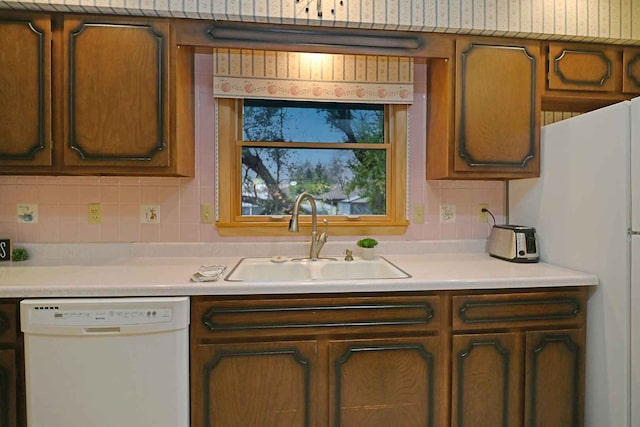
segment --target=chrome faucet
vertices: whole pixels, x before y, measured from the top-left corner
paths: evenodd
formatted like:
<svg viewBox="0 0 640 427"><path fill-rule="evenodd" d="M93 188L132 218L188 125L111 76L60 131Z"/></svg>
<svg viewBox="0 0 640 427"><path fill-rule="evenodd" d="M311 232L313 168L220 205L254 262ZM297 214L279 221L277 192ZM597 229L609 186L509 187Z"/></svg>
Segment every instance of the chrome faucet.
<svg viewBox="0 0 640 427"><path fill-rule="evenodd" d="M303 200L307 199L311 206L312 225L311 238L311 243L309 257L312 260L317 260L321 250L328 238L328 222L325 218L323 221L325 225L325 231L318 236L317 229L317 210L315 201L309 193L303 192L297 198L294 204L288 230L291 232L295 232L299 231L298 222L298 218L300 205Z"/></svg>

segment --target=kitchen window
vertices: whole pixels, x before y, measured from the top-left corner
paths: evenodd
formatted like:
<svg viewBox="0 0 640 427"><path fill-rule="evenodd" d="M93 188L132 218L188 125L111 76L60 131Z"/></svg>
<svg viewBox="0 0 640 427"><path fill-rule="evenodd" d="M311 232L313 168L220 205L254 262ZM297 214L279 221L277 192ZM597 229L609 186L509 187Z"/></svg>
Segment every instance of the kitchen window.
<svg viewBox="0 0 640 427"><path fill-rule="evenodd" d="M293 203L300 192L310 193L316 201L319 219L329 220L329 233L335 235L386 234L401 234L406 230L407 124L408 105L399 104L380 104L217 98L218 122L218 229L222 235L288 235L287 225ZM309 227L310 217L302 216L301 227ZM305 201L301 208L308 208Z"/></svg>

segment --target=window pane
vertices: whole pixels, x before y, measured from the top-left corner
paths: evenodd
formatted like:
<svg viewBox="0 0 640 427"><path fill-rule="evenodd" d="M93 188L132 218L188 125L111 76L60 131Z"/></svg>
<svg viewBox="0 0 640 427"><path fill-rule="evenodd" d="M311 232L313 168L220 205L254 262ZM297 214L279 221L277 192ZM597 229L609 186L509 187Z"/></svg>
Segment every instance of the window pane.
<svg viewBox="0 0 640 427"><path fill-rule="evenodd" d="M246 99L244 103L243 112L243 140L250 142L303 142L326 143L384 143L384 106L373 104L328 103L312 102L261 100L252 100Z"/></svg>
<svg viewBox="0 0 640 427"><path fill-rule="evenodd" d="M324 215L386 215L386 150L360 149L356 150L344 149L262 148L244 147L242 153L242 215L288 215L297 196L304 191L310 193L316 201L318 213Z"/></svg>

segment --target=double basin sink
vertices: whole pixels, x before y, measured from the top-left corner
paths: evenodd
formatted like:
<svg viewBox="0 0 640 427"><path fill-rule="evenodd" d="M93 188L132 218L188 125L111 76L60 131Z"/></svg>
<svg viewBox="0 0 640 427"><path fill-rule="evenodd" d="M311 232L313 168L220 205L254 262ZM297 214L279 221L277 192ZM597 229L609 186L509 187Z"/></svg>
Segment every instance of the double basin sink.
<svg viewBox="0 0 640 427"><path fill-rule="evenodd" d="M377 257L371 260L356 258L352 261L340 260L329 258L321 258L316 260L304 259L291 259L279 257L269 258L245 258L241 259L224 280L242 282L295 281L317 281L393 279L410 278L410 275L383 257Z"/></svg>

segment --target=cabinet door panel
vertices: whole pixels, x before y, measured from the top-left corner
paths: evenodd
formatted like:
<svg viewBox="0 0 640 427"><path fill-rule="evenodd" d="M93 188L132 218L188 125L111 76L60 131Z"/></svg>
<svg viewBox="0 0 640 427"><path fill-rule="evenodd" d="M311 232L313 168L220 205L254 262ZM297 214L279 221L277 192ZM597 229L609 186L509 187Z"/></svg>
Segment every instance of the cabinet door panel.
<svg viewBox="0 0 640 427"><path fill-rule="evenodd" d="M396 425L406 427L434 427L437 419L439 398L437 390L440 386L439 349L439 339L435 337L421 338L366 340L343 342L330 342L330 395L332 399L330 414L333 427L386 427Z"/></svg>
<svg viewBox="0 0 640 427"><path fill-rule="evenodd" d="M461 427L484 426L516 426L521 425L522 396L520 392L522 381L522 368L521 364L522 342L515 333L500 334L457 335L453 337L452 370L452 426Z"/></svg>
<svg viewBox="0 0 640 427"><path fill-rule="evenodd" d="M48 166L52 164L51 141L51 37L51 21L48 16L35 15L21 19L17 17L9 19L0 19L0 100L0 166Z"/></svg>
<svg viewBox="0 0 640 427"><path fill-rule="evenodd" d="M123 22L68 18L64 23L66 105L64 162L66 166L170 166L167 139L169 130L167 94L168 82L168 46L169 24L165 22L139 21Z"/></svg>
<svg viewBox="0 0 640 427"><path fill-rule="evenodd" d="M625 93L640 94L640 49L625 48L623 51L623 92Z"/></svg>
<svg viewBox="0 0 640 427"><path fill-rule="evenodd" d="M195 427L236 427L240 426L263 427L311 427L313 412L314 379L312 370L317 347L315 342L274 342L274 343L211 345L195 346L192 351L192 422Z"/></svg>
<svg viewBox="0 0 640 427"><path fill-rule="evenodd" d="M456 109L457 137L456 155L454 159L454 169L459 172L499 171L517 173L537 173L539 166L539 116L540 106L538 82L540 47L537 43L522 43L514 46L479 43L460 40L456 45L457 57Z"/></svg>
<svg viewBox="0 0 640 427"><path fill-rule="evenodd" d="M16 398L16 376L17 372L15 351L11 349L0 350L0 427L16 427L17 423Z"/></svg>
<svg viewBox="0 0 640 427"><path fill-rule="evenodd" d="M556 427L583 426L584 398L583 394L584 386L584 363L585 329L577 330L526 332L526 374L525 397L525 427Z"/></svg>

